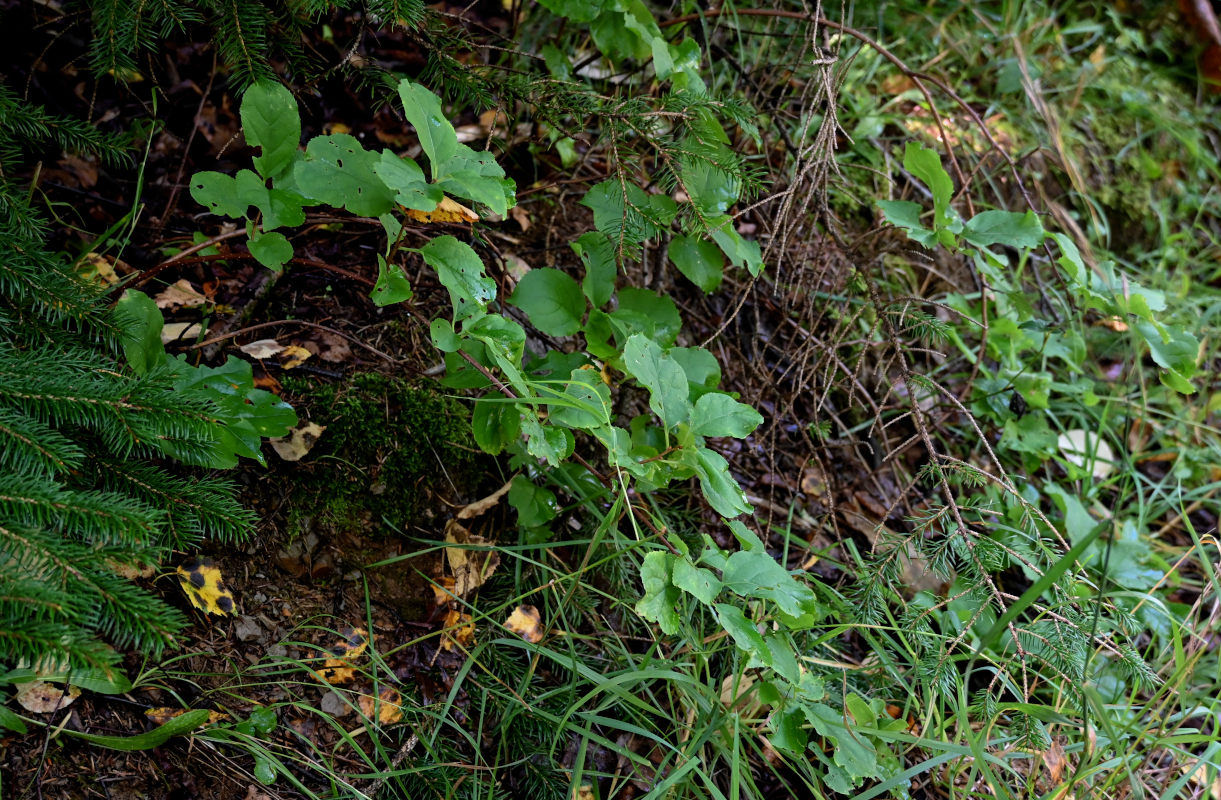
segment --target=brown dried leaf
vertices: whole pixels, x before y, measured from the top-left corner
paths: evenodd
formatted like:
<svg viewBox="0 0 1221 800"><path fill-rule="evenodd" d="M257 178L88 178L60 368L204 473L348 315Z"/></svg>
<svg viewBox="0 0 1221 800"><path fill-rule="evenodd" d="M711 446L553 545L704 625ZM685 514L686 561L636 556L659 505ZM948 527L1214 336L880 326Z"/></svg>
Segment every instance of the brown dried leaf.
<svg viewBox="0 0 1221 800"><path fill-rule="evenodd" d="M80 689L74 686L63 687L41 680L35 680L17 685L15 696L18 704L31 713L44 714L52 713L67 707L80 695Z"/></svg>
<svg viewBox="0 0 1221 800"><path fill-rule="evenodd" d="M519 605L510 615L505 624L505 628L531 643L537 643L544 638L544 632L539 611L533 605Z"/></svg>
<svg viewBox="0 0 1221 800"><path fill-rule="evenodd" d="M479 588L494 572L500 562L500 554L494 550L474 550L467 547L445 547L446 556L455 580L455 594L460 597L465 597L471 592ZM451 544L479 547L492 546L494 542L471 532L455 520L450 520L446 525L445 541Z"/></svg>
<svg viewBox="0 0 1221 800"><path fill-rule="evenodd" d="M195 289L186 279L180 279L159 293L153 298L157 307L166 310L175 310L179 308L192 308L210 304L209 298Z"/></svg>
<svg viewBox="0 0 1221 800"><path fill-rule="evenodd" d="M511 489L512 483L511 479L500 488L492 494L479 500L469 504L461 509L456 515L458 519L468 519L482 514L494 506L498 504L499 500Z"/></svg>
<svg viewBox="0 0 1221 800"><path fill-rule="evenodd" d="M279 354L285 350L286 348L274 339L260 339L239 347L240 351L249 356L256 359L266 359Z"/></svg>

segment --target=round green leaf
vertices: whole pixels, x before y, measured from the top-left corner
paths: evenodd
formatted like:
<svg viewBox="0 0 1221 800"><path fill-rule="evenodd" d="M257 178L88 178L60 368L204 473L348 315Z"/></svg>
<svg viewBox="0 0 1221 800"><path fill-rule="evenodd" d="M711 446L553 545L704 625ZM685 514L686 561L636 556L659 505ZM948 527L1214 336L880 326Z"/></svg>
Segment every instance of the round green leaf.
<svg viewBox="0 0 1221 800"><path fill-rule="evenodd" d="M697 236L676 235L671 241L667 251L670 259L682 274L707 293L718 289L723 277L724 258L716 244Z"/></svg>
<svg viewBox="0 0 1221 800"><path fill-rule="evenodd" d="M539 268L530 270L520 281L509 302L525 311L533 325L542 333L552 336L569 336L579 331L586 305L584 296L578 284L573 278L558 270L550 268Z"/></svg>

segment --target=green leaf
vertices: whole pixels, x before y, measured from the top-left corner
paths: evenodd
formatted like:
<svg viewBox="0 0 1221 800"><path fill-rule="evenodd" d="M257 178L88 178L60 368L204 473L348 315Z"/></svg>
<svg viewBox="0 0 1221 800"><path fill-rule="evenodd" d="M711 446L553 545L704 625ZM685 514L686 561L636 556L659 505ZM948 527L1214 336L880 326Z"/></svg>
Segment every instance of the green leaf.
<svg viewBox="0 0 1221 800"><path fill-rule="evenodd" d="M256 753L253 774L256 779L263 785L270 785L274 783L276 779L276 775L271 758L261 753Z"/></svg>
<svg viewBox="0 0 1221 800"><path fill-rule="evenodd" d="M124 327L123 350L128 363L137 374L146 375L163 364L166 359L166 352L160 336L164 323L163 316L153 300L143 293L136 290L126 290L116 305Z"/></svg>
<svg viewBox="0 0 1221 800"><path fill-rule="evenodd" d="M437 272L438 278L449 292L453 309L455 323L484 315L488 304L496 296L496 282L484 274L483 262L471 247L452 236L446 235L431 240L419 250L425 261Z"/></svg>
<svg viewBox="0 0 1221 800"><path fill-rule="evenodd" d="M471 419L472 432L477 445L484 451L492 455L498 455L509 445L519 438L521 426L521 413L516 403L508 402L505 394L492 390L483 397L475 401Z"/></svg>
<svg viewBox="0 0 1221 800"><path fill-rule="evenodd" d="M381 307L405 301L411 298L413 294L410 284L401 267L396 264L389 264L383 255L378 254L378 278L370 296L375 305Z"/></svg>
<svg viewBox="0 0 1221 800"><path fill-rule="evenodd" d="M764 421L762 417L753 407L739 402L720 392L710 392L697 399L691 420L692 428L697 435L713 437L728 437L743 438L747 436Z"/></svg>
<svg viewBox="0 0 1221 800"><path fill-rule="evenodd" d="M1175 326L1161 327L1149 322L1139 321L1134 326L1150 347L1150 353L1156 363L1166 371L1162 376L1163 382L1176 391L1185 394L1193 394L1196 390L1190 381L1196 370L1196 362L1199 352L1199 343L1195 336L1186 330Z"/></svg>
<svg viewBox="0 0 1221 800"><path fill-rule="evenodd" d="M718 620L721 626L731 637L739 649L747 653L769 667L772 659L763 637L752 621L747 618L741 609L736 606L722 603L715 605Z"/></svg>
<svg viewBox="0 0 1221 800"><path fill-rule="evenodd" d="M885 216L887 222L906 231L908 238L925 247L932 248L937 244L936 233L920 224L920 219L923 209L920 204L910 201L899 201L881 200L876 203Z"/></svg>
<svg viewBox="0 0 1221 800"><path fill-rule="evenodd" d="M685 558L675 558L672 570L672 583L678 588L690 594L706 605L712 605L722 588L721 582L712 571L704 568L697 567Z"/></svg>
<svg viewBox="0 0 1221 800"><path fill-rule="evenodd" d="M389 189L395 192L395 202L409 209L429 212L434 211L445 195L441 188L426 181L422 170L412 159L400 157L387 150L382 152L380 160L371 167L373 171Z"/></svg>
<svg viewBox="0 0 1221 800"><path fill-rule="evenodd" d="M722 127L713 115L705 111L696 114L689 124L693 133L684 139L683 146L687 152L679 160L683 180L682 184L696 207L706 216L717 216L725 214L738 199L741 188L740 179L716 165L734 162L734 154L729 147L729 140Z"/></svg>
<svg viewBox="0 0 1221 800"><path fill-rule="evenodd" d="M400 82L398 89L407 120L415 129L423 150L429 159L432 172L435 179L440 164L448 160L458 152L458 142L454 128L443 112L439 98L424 87L405 79Z"/></svg>
<svg viewBox="0 0 1221 800"><path fill-rule="evenodd" d="M297 188L304 196L336 207L342 207L357 215L376 217L393 210L396 195L378 176L374 169L381 162L378 154L365 150L358 140L347 134L314 137L307 145L305 160L297 162L293 169Z"/></svg>
<svg viewBox="0 0 1221 800"><path fill-rule="evenodd" d="M537 485L524 475L517 475L513 480L507 498L509 503L518 513L518 522L520 527L525 528L539 527L547 524L557 516L559 507L553 492L546 488Z"/></svg>
<svg viewBox="0 0 1221 800"><path fill-rule="evenodd" d="M706 292L716 291L723 279L724 259L721 252L715 243L697 236L674 235L667 250L669 257L682 274Z"/></svg>
<svg viewBox="0 0 1221 800"><path fill-rule="evenodd" d="M624 368L643 385L650 390L650 406L666 427L673 427L687 420L690 414L689 390L685 373L676 361L663 352L657 344L644 336L637 334L630 337L624 349Z"/></svg>
<svg viewBox="0 0 1221 800"><path fill-rule="evenodd" d="M677 361L683 369L688 379L692 400L696 401L704 394L717 388L721 379L721 368L715 357L706 349L697 347L689 348L674 347L669 350L669 355Z"/></svg>
<svg viewBox="0 0 1221 800"><path fill-rule="evenodd" d="M670 579L671 567L675 557L658 549L648 553L643 560L640 575L644 590L644 594L634 608L640 616L657 623L663 632L668 635L674 635L679 631L680 619L675 607L681 598L680 590L673 586Z"/></svg>
<svg viewBox="0 0 1221 800"><path fill-rule="evenodd" d="M278 82L260 81L249 87L243 97L240 112L245 139L249 145L262 148L261 155L253 157L254 166L263 178L276 181L290 174L294 163L299 157L299 146L301 135L301 125L297 102L290 91Z"/></svg>
<svg viewBox="0 0 1221 800"><path fill-rule="evenodd" d="M744 239L733 225L732 217L724 216L709 220L709 232L713 239L734 266L745 267L752 276L757 276L762 273L763 265L761 250L757 242Z"/></svg>
<svg viewBox="0 0 1221 800"><path fill-rule="evenodd" d="M609 315L615 321L625 325L630 331L646 334L664 348L674 344L681 329L681 318L676 305L673 299L648 290L634 287L627 287L618 292L618 308ZM630 334L621 341L630 338Z"/></svg>
<svg viewBox="0 0 1221 800"><path fill-rule="evenodd" d="M821 703L806 703L804 708L807 719L818 733L833 743L833 761L845 771L855 784L868 777L878 777L877 752L871 741L861 733L850 730L847 726L844 714Z"/></svg>
<svg viewBox="0 0 1221 800"><path fill-rule="evenodd" d="M486 206L495 213L501 216L505 215L509 207L509 203L502 180L483 176L471 170L459 170L445 175L439 184L440 188L452 195L473 200Z"/></svg>
<svg viewBox="0 0 1221 800"><path fill-rule="evenodd" d="M274 231L260 234L256 233L248 238L247 245L252 255L264 266L275 271L280 271L285 263L292 259L294 252L291 244L284 235L278 232Z"/></svg>
<svg viewBox="0 0 1221 800"><path fill-rule="evenodd" d="M605 384L598 370L578 368L570 371L570 379L564 391L564 397L573 402L572 406L559 405L553 408L549 418L553 424L587 430L610 425L612 407L609 387Z"/></svg>
<svg viewBox="0 0 1221 800"><path fill-rule="evenodd" d="M672 221L677 212L677 205L668 197L648 194L640 187L632 183L610 180L598 184L591 188L580 202L593 211L595 227L607 235L616 249L623 243L635 245L657 234Z"/></svg>
<svg viewBox="0 0 1221 800"><path fill-rule="evenodd" d="M585 271L582 287L583 292L595 308L606 304L613 294L617 268L615 249L609 238L605 234L598 231L589 231L578 238L571 246L583 263Z"/></svg>
<svg viewBox="0 0 1221 800"><path fill-rule="evenodd" d="M568 18L572 23L583 24L591 22L602 13L607 0L539 0L542 6L553 13ZM549 66L551 62L549 58L548 62Z"/></svg>
<svg viewBox="0 0 1221 800"><path fill-rule="evenodd" d="M90 734L63 728L63 733L105 748L122 751L136 751L152 749L161 745L171 738L189 733L207 722L211 712L204 708L187 711L152 730L138 735L127 737Z"/></svg>
<svg viewBox="0 0 1221 800"><path fill-rule="evenodd" d="M790 683L797 684L801 678L801 670L795 650L788 636L782 633L777 633L764 637L770 657L770 664L775 672Z"/></svg>
<svg viewBox="0 0 1221 800"><path fill-rule="evenodd" d="M793 705L773 713L769 721L773 731L770 741L776 749L797 756L801 755L806 749L808 742L808 735L804 727L805 719L804 710L798 705Z"/></svg>
<svg viewBox="0 0 1221 800"><path fill-rule="evenodd" d="M926 148L914 141L910 141L906 143L903 167L928 187L933 196L936 225L937 230L948 226L952 223L950 204L953 194L953 184L949 175L942 166L940 156L936 151Z"/></svg>
<svg viewBox="0 0 1221 800"><path fill-rule="evenodd" d="M205 171L192 175L190 193L197 202L208 207L214 215L240 218L246 216L249 206L257 202L257 197L252 199L249 194L249 185L245 182L240 183L236 178L215 171ZM254 179L255 185L266 191L254 173L244 169L237 174L247 173Z"/></svg>
<svg viewBox="0 0 1221 800"><path fill-rule="evenodd" d="M461 338L455 333L452 323L448 320L440 318L430 321L430 337L434 345L443 352L450 353L458 351L461 347Z"/></svg>
<svg viewBox="0 0 1221 800"><path fill-rule="evenodd" d="M1027 250L1037 247L1042 243L1045 234L1038 216L1031 209L1022 214L999 210L991 210L979 213L965 223L962 238L970 243L980 247L988 247L995 244L1000 244L1018 249Z"/></svg>
<svg viewBox="0 0 1221 800"><path fill-rule="evenodd" d="M586 306L585 299L577 282L567 274L552 268L536 268L529 271L520 280L509 302L525 311L531 322L541 333L558 337L573 335L579 330Z"/></svg>
<svg viewBox="0 0 1221 800"><path fill-rule="evenodd" d="M728 464L721 455L704 447L697 447L695 451L696 463L693 465L699 478L702 491L712 508L726 518L732 518L752 510L741 488L729 473Z"/></svg>
<svg viewBox="0 0 1221 800"><path fill-rule="evenodd" d="M23 720L15 713L3 705L0 705L0 728L6 729L22 735L27 734L27 729Z"/></svg>
<svg viewBox="0 0 1221 800"><path fill-rule="evenodd" d="M563 428L542 425L537 416L532 410L523 409L521 420L521 430L527 438L527 451L532 457L544 459L551 467L556 467L572 453L575 446L575 441L570 431Z"/></svg>
<svg viewBox="0 0 1221 800"><path fill-rule="evenodd" d="M764 550L739 550L728 557L721 577L726 588L738 594L768 600L776 604L777 608L790 619L790 627L809 626L820 616L821 611L814 590L793 576Z"/></svg>

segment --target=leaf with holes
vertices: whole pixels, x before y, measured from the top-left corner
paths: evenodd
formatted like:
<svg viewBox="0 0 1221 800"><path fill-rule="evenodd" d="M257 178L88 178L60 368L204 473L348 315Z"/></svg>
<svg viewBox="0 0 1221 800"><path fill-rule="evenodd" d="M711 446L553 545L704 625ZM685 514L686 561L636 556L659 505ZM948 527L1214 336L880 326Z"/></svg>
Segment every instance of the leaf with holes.
<svg viewBox="0 0 1221 800"><path fill-rule="evenodd" d="M346 133L312 138L307 146L305 159L296 163L293 172L297 188L306 197L337 207L342 207L357 215L376 217L389 212L394 206L395 194L377 175L373 168L380 163L379 155L365 150L358 140Z"/></svg>
<svg viewBox="0 0 1221 800"><path fill-rule="evenodd" d="M485 274L483 263L471 247L452 236L434 238L421 248L420 252L426 262L437 272L438 278L449 292L454 313L454 323L486 315L487 305L496 295L496 282Z"/></svg>
<svg viewBox="0 0 1221 800"><path fill-rule="evenodd" d="M248 88L243 98L240 113L244 135L249 145L262 148L261 155L253 157L254 166L264 178L277 180L291 173L292 166L299 156L298 146L301 135L301 125L297 102L289 90L278 82L259 81Z"/></svg>
<svg viewBox="0 0 1221 800"><path fill-rule="evenodd" d="M438 175L438 167L457 153L458 141L453 125L444 115L439 97L422 86L405 79L399 83L398 92L404 108L404 116L415 129L422 149L428 157L434 180Z"/></svg>

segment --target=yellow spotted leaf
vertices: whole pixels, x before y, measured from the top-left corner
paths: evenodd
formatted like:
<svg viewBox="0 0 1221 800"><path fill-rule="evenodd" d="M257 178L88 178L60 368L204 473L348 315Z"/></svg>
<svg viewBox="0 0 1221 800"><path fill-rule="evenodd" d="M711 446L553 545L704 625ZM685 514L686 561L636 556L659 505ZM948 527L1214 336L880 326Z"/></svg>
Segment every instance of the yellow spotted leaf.
<svg viewBox="0 0 1221 800"><path fill-rule="evenodd" d="M531 643L537 643L543 639L544 632L539 611L533 605L519 605L511 614L505 624L505 628Z"/></svg>
<svg viewBox="0 0 1221 800"><path fill-rule="evenodd" d="M489 547L495 544L492 541L472 532L455 520L451 520L446 524L445 542L458 546L445 548L446 557L455 579L454 591L457 596L464 598L471 592L477 589L494 573L500 562L500 556L497 551L490 549L472 549Z"/></svg>
<svg viewBox="0 0 1221 800"><path fill-rule="evenodd" d="M356 627L347 627L340 631L336 642L328 648L331 655L327 658L319 672L323 679L332 684L341 684L351 682L356 676L356 661L368 648L368 634L364 629Z"/></svg>
<svg viewBox="0 0 1221 800"><path fill-rule="evenodd" d="M281 366L284 370L289 370L299 366L313 355L309 350L297 345L289 345L283 349L281 355L283 359Z"/></svg>
<svg viewBox="0 0 1221 800"><path fill-rule="evenodd" d="M379 723L390 724L400 721L403 717L402 706L402 699L400 694L393 686L385 686L380 691L376 702L372 695L364 694L358 695L358 705L363 716L367 719L373 719L376 706L376 718Z"/></svg>
<svg viewBox="0 0 1221 800"><path fill-rule="evenodd" d="M422 211L414 209L405 209L405 213L408 218L421 223L472 223L479 220L479 216L470 209L460 204L448 197L444 197L435 209L431 211Z"/></svg>
<svg viewBox="0 0 1221 800"><path fill-rule="evenodd" d="M180 587L195 608L208 614L229 615L236 613L234 598L225 585L222 574L209 557L194 557L176 568Z"/></svg>

